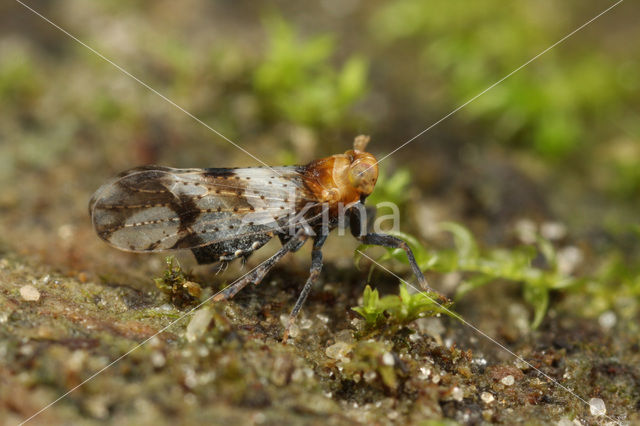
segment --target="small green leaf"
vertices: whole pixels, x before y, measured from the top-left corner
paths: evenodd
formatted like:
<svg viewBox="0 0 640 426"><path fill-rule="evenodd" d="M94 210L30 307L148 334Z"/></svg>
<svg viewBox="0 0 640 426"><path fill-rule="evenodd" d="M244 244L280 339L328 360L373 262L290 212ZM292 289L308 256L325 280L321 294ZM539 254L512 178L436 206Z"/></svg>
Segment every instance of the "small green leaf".
<svg viewBox="0 0 640 426"><path fill-rule="evenodd" d="M533 306L534 310L534 318L531 326L534 330L540 325L547 311L549 302L549 290L541 286L536 286L528 284L525 284L524 289L524 297L527 302Z"/></svg>
<svg viewBox="0 0 640 426"><path fill-rule="evenodd" d="M399 295L401 300L403 304L409 305L411 302L411 297L408 292L406 284L402 283L399 288Z"/></svg>
<svg viewBox="0 0 640 426"><path fill-rule="evenodd" d="M553 270L557 267L557 259L556 252L553 246L550 241L541 237L537 237L537 243L541 253L545 258Z"/></svg>
<svg viewBox="0 0 640 426"><path fill-rule="evenodd" d="M398 385L396 376L395 371L393 366L382 365L378 368L378 372L380 375L380 377L385 385L392 389L396 389Z"/></svg>
<svg viewBox="0 0 640 426"><path fill-rule="evenodd" d="M372 290L370 286L366 285L363 295L363 302L361 306L351 308L364 318L367 326L372 327L378 326L384 317L383 313L388 313L388 323L402 325L407 324L422 316L425 312L431 312L432 315L442 312L449 313L437 304L432 297L421 292L411 295L408 290L406 284L402 283L399 287L399 293L396 295L387 295L380 298L377 290Z"/></svg>
<svg viewBox="0 0 640 426"><path fill-rule="evenodd" d="M364 299L364 305L367 307L371 309L375 309L377 307L379 300L379 294L377 288L376 290L372 290L370 286L368 284L365 288L363 299Z"/></svg>
<svg viewBox="0 0 640 426"><path fill-rule="evenodd" d="M365 320L368 325L375 325L382 314L384 310L380 306L378 289L372 290L368 284L365 288L363 295L363 305L359 307L353 307L352 310L361 315Z"/></svg>

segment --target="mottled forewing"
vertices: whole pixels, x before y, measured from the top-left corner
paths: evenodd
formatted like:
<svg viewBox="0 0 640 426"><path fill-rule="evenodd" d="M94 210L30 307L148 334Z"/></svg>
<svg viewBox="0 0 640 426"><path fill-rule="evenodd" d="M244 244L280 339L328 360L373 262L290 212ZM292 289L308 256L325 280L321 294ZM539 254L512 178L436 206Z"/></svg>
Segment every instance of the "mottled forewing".
<svg viewBox="0 0 640 426"><path fill-rule="evenodd" d="M287 223L287 218L295 215L296 205L303 200L314 201L306 189L299 169L295 167L224 169L177 169L153 166L130 170L104 185L94 195L90 203L90 211L94 227L99 236L113 246L124 250L140 252L202 247L207 246L208 257L235 258L264 244Z"/></svg>

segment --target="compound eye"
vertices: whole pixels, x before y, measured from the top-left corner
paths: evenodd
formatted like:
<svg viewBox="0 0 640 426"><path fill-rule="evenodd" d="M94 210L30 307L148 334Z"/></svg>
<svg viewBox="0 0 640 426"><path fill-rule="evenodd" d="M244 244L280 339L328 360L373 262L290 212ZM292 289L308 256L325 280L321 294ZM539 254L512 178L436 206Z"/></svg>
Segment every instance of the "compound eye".
<svg viewBox="0 0 640 426"><path fill-rule="evenodd" d="M361 162L352 165L350 172L350 177L351 183L361 194L368 195L373 191L377 178L377 168L375 164L371 165L366 162Z"/></svg>

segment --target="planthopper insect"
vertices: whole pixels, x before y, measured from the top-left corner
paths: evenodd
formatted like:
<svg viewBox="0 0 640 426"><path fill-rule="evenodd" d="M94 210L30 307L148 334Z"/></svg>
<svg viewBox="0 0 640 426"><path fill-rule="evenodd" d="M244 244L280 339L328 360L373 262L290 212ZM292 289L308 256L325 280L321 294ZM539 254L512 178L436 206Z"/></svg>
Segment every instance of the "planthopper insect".
<svg viewBox="0 0 640 426"><path fill-rule="evenodd" d="M330 231L339 226L349 226L354 237L366 244L398 248L405 251L412 269L423 289L433 294L417 264L410 248L404 241L389 235L368 232L372 217L368 218L364 203L373 190L378 176L376 157L365 151L369 136L357 136L352 150L315 161L303 166L232 168L181 169L156 166L145 166L125 171L99 188L90 200L89 209L93 225L100 238L118 249L134 252L153 252L190 248L199 264L224 263L240 258L244 260L274 237L278 237L283 245L276 253L246 275L226 288L215 297L215 301L230 299L249 283L258 284L272 267L288 252L295 252L311 239L313 244L310 274L293 308L283 339L287 340L290 327L319 275L322 265L322 247Z"/></svg>

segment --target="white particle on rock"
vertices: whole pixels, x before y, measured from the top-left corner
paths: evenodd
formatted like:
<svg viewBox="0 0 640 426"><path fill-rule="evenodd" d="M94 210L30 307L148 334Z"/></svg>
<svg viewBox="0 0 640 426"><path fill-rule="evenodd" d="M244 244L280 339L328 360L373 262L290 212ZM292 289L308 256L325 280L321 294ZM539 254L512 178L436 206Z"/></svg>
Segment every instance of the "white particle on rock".
<svg viewBox="0 0 640 426"><path fill-rule="evenodd" d="M489 392L484 392L481 394L481 398L484 403L489 404L494 401L494 395Z"/></svg>
<svg viewBox="0 0 640 426"><path fill-rule="evenodd" d="M348 355L352 350L352 345L343 341L339 341L334 344L329 346L325 350L326 355L330 358L342 361L348 359Z"/></svg>
<svg viewBox="0 0 640 426"><path fill-rule="evenodd" d="M617 317L615 313L611 311L606 311L599 316L598 320L599 324L602 328L606 330L610 329L615 326L615 325L617 321Z"/></svg>
<svg viewBox="0 0 640 426"><path fill-rule="evenodd" d="M517 358L514 363L514 364L518 369L522 370L526 370L531 367L530 366L530 365L522 359L521 358Z"/></svg>
<svg viewBox="0 0 640 426"><path fill-rule="evenodd" d="M338 342L343 342L351 344L355 343L355 339L354 339L352 331L348 329L343 329L345 330L338 331L335 335L335 341Z"/></svg>
<svg viewBox="0 0 640 426"><path fill-rule="evenodd" d="M301 382L303 379L304 381L304 370L299 368L294 370L291 376L291 380L294 382Z"/></svg>
<svg viewBox="0 0 640 426"><path fill-rule="evenodd" d="M432 337L438 340L441 340L441 337L446 331L441 319L437 318L430 317L426 318L420 318L416 323L420 332L427 334Z"/></svg>
<svg viewBox="0 0 640 426"><path fill-rule="evenodd" d="M253 416L253 419L254 423L259 424L261 424L265 422L266 420L266 415L260 411Z"/></svg>
<svg viewBox="0 0 640 426"><path fill-rule="evenodd" d="M301 377L306 377L306 379L310 379L313 378L315 373L314 372L311 368L306 367L306 368L295 370L300 372Z"/></svg>
<svg viewBox="0 0 640 426"><path fill-rule="evenodd" d="M384 365L388 366L392 366L396 363L395 362L393 355L389 352L385 352L382 357L382 361Z"/></svg>
<svg viewBox="0 0 640 426"><path fill-rule="evenodd" d="M209 349L205 346L201 346L197 348L197 353L199 357L207 357L209 354Z"/></svg>
<svg viewBox="0 0 640 426"><path fill-rule="evenodd" d="M165 365L166 359L162 352L158 351L154 351L151 355L151 362L154 367L159 368L164 366Z"/></svg>
<svg viewBox="0 0 640 426"><path fill-rule="evenodd" d="M365 380L365 381L369 383L373 381L377 378L377 373L374 371L366 371L368 372L364 373L363 377Z"/></svg>
<svg viewBox="0 0 640 426"><path fill-rule="evenodd" d="M428 368L424 367L420 367L418 377L418 379L423 380L427 380L431 373L431 370Z"/></svg>
<svg viewBox="0 0 640 426"><path fill-rule="evenodd" d="M82 350L75 350L67 360L67 368L72 371L76 372L81 370L85 363L88 357L87 352Z"/></svg>
<svg viewBox="0 0 640 426"><path fill-rule="evenodd" d="M323 287L323 291L327 292L331 292L334 291L334 286L330 283L326 283Z"/></svg>
<svg viewBox="0 0 640 426"><path fill-rule="evenodd" d="M40 293L34 286L30 285L25 285L20 288L20 294L23 299L27 301L38 301L40 297Z"/></svg>
<svg viewBox="0 0 640 426"><path fill-rule="evenodd" d="M456 387L453 388L451 392L451 398L454 400L459 402L463 400L463 396L464 396L462 389L456 386Z"/></svg>
<svg viewBox="0 0 640 426"><path fill-rule="evenodd" d="M205 333L211 320L213 316L212 312L207 308L203 308L195 312L193 316L186 329L185 336L188 341L191 342L195 341Z"/></svg>
<svg viewBox="0 0 640 426"><path fill-rule="evenodd" d="M198 380L197 376L195 372L192 368L188 367L186 367L182 370L184 370L184 384L189 388L193 388L198 385Z"/></svg>
<svg viewBox="0 0 640 426"><path fill-rule="evenodd" d="M356 329L360 327L360 325L364 323L364 320L359 318L353 318L350 322L351 325L356 328Z"/></svg>
<svg viewBox="0 0 640 426"><path fill-rule="evenodd" d="M312 327L313 323L314 322L307 318L304 318L299 321L300 327L302 329L309 329Z"/></svg>
<svg viewBox="0 0 640 426"><path fill-rule="evenodd" d="M536 242L537 234L537 228L536 224L532 221L528 219L520 219L515 225L515 232L517 236L520 241L526 244L533 244Z"/></svg>
<svg viewBox="0 0 640 426"><path fill-rule="evenodd" d="M441 379L440 375L437 375L437 374L432 377L432 382L435 384L439 383Z"/></svg>
<svg viewBox="0 0 640 426"><path fill-rule="evenodd" d="M559 272L566 275L571 274L582 261L583 257L582 251L577 247L573 246L569 246L561 249L557 251L557 265Z"/></svg>
<svg viewBox="0 0 640 426"><path fill-rule="evenodd" d="M295 322L288 327L289 331L289 337L294 338L296 338L300 333L300 329L299 327Z"/></svg>
<svg viewBox="0 0 640 426"><path fill-rule="evenodd" d="M526 335L530 330L530 326L528 317L529 313L528 309L525 305L518 303L513 303L508 306L508 315L510 319L511 325L513 325L521 335Z"/></svg>
<svg viewBox="0 0 640 426"><path fill-rule="evenodd" d="M514 384L515 382L513 375L507 375L501 379L501 383L506 386L510 386Z"/></svg>
<svg viewBox="0 0 640 426"><path fill-rule="evenodd" d="M58 235L60 239L65 240L69 240L73 237L74 233L74 226L69 224L61 225L58 229Z"/></svg>
<svg viewBox="0 0 640 426"><path fill-rule="evenodd" d="M236 319L238 316L236 311L231 304L227 304L224 308L224 314L230 319Z"/></svg>
<svg viewBox="0 0 640 426"><path fill-rule="evenodd" d="M599 398L591 398L589 401L590 409L590 413L594 416L602 416L606 414L606 408L605 404L603 400Z"/></svg>
<svg viewBox="0 0 640 426"><path fill-rule="evenodd" d="M482 411L482 415L485 421L490 421L492 418L493 414L493 410L489 409L487 409Z"/></svg>
<svg viewBox="0 0 640 426"><path fill-rule="evenodd" d="M94 397L89 398L85 403L85 407L88 412L94 417L100 419L105 419L109 414L108 405L109 401L109 397L105 394L101 394Z"/></svg>
<svg viewBox="0 0 640 426"><path fill-rule="evenodd" d="M561 223L557 222L546 222L541 225L540 230L541 235L545 238L549 240L559 240L565 237L567 233L567 229L565 225Z"/></svg>
<svg viewBox="0 0 640 426"><path fill-rule="evenodd" d="M170 304L166 303L162 305L161 305L156 308L155 309L159 311L164 311L168 312L169 311L173 311L175 308Z"/></svg>
<svg viewBox="0 0 640 426"><path fill-rule="evenodd" d="M480 366L484 366L487 365L487 360L484 358L473 358L472 361L472 363Z"/></svg>
<svg viewBox="0 0 640 426"><path fill-rule="evenodd" d="M19 350L19 353L22 355L27 356L27 357L32 355L34 352L34 348L33 346L29 344L24 344L26 345L21 346Z"/></svg>
<svg viewBox="0 0 640 426"><path fill-rule="evenodd" d="M290 316L288 314L282 313L279 317L280 323L285 327L287 327L289 324L289 320Z"/></svg>
<svg viewBox="0 0 640 426"><path fill-rule="evenodd" d="M322 322L326 324L329 322L329 317L327 315L321 314L317 314L316 317L317 318Z"/></svg>

